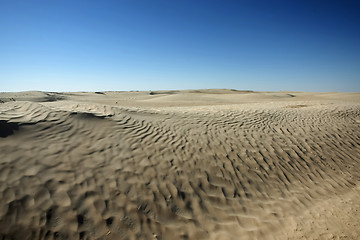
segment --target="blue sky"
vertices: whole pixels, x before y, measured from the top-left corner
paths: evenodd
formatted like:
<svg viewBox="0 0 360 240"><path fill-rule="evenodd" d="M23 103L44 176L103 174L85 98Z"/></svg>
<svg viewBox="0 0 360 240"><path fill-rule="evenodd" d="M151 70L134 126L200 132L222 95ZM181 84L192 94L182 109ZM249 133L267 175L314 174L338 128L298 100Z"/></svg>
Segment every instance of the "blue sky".
<svg viewBox="0 0 360 240"><path fill-rule="evenodd" d="M28 90L61 91L138 90L215 88L229 88L271 91L286 90L311 91L344 91L349 92L360 91L360 1L338 0L251 1L219 0L186 1L128 0L106 1L85 0L81 1L35 1L0 0L0 91L24 91Z"/></svg>

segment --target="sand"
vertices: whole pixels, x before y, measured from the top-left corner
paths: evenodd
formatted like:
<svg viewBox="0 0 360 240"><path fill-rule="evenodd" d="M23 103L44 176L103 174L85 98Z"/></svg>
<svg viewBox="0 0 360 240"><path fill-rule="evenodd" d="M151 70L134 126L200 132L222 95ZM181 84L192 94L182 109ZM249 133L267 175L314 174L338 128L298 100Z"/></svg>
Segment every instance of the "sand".
<svg viewBox="0 0 360 240"><path fill-rule="evenodd" d="M217 239L360 239L360 93L255 92L219 89L213 90L156 91L148 92L81 92L71 93L37 92L0 93L0 239Z"/></svg>

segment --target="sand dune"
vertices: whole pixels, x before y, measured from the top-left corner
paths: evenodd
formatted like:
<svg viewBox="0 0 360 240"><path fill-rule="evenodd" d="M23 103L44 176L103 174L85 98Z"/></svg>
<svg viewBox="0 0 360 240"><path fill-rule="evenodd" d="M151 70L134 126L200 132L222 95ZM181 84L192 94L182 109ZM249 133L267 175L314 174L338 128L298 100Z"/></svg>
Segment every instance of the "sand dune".
<svg viewBox="0 0 360 240"><path fill-rule="evenodd" d="M343 239L360 239L360 119L360 93L253 92L221 89L217 90L154 91L144 92L49 93L41 92L0 93L0 238L5 239Z"/></svg>

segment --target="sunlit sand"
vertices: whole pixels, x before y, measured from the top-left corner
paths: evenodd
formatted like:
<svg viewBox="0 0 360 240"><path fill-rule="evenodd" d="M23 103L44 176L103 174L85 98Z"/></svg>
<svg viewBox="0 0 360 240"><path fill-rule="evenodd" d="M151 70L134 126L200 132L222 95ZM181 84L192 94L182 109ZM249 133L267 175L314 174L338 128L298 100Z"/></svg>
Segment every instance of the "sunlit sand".
<svg viewBox="0 0 360 240"><path fill-rule="evenodd" d="M146 92L85 92L63 93L37 92L0 93L0 237L4 239L225 239L360 239L360 93L259 92L216 89L211 90L156 91Z"/></svg>

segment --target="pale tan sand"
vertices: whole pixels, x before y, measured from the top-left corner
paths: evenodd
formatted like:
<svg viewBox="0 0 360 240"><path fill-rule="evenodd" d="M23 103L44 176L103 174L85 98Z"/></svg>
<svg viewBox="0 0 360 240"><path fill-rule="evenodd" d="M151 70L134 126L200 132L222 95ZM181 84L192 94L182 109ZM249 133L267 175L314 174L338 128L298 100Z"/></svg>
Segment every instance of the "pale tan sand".
<svg viewBox="0 0 360 240"><path fill-rule="evenodd" d="M360 239L360 93L250 92L252 91L218 90L157 91L149 92L48 93L40 92L0 93L0 239L265 239Z"/></svg>

